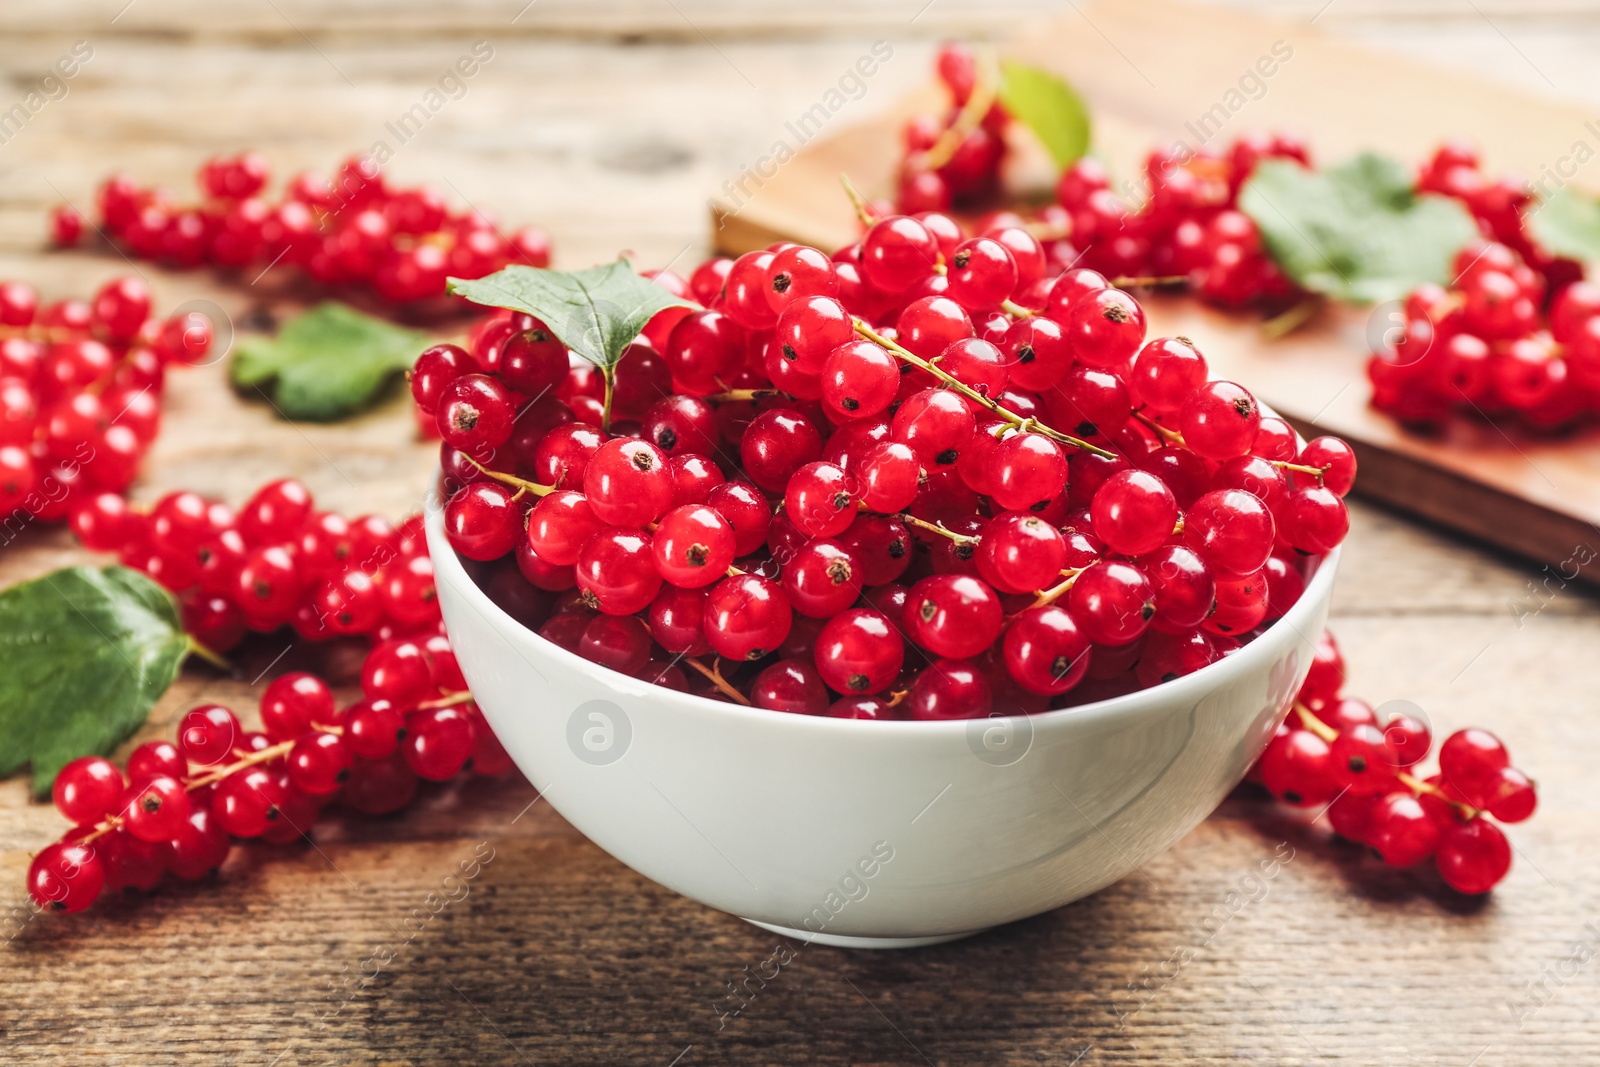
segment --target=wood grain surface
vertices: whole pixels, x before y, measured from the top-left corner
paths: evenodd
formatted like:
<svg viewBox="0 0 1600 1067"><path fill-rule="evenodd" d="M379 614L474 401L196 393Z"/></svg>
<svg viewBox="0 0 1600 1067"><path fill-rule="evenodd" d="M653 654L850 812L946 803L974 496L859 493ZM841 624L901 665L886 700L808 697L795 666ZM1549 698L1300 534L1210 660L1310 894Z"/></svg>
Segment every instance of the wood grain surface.
<svg viewBox="0 0 1600 1067"><path fill-rule="evenodd" d="M727 993L774 952L775 937L652 885L589 844L521 780L441 786L394 819L336 818L317 828L315 846L239 848L217 881L108 903L76 918L28 917L20 884L30 855L62 829L51 807L28 803L25 780L0 783L0 1063L165 1065L460 1064L1043 1064L1306 1063L1492 1065L1600 1061L1598 818L1593 780L1600 603L1531 567L1372 506L1357 505L1334 612L1357 694L1418 701L1441 732L1472 723L1498 731L1543 789L1540 814L1509 833L1518 853L1511 876L1489 900L1462 902L1426 873L1390 872L1244 791L1166 854L1094 897L1043 916L936 949L879 954L810 947L742 1002ZM639 0L316 5L308 0L210 5L189 0L73 1L0 7L0 106L21 95L77 39L93 41L95 59L0 152L0 276L29 278L51 296L85 293L128 263L39 251L42 209L61 197L80 202L113 166L183 189L202 154L254 145L285 169L326 166L377 138L476 39L492 40L496 58L392 162L397 178L438 181L455 197L552 230L560 266L585 266L631 248L644 264L690 263L707 249L706 198L763 152L878 39L895 53L834 121L870 116L924 81L935 42L949 33L1007 36L1034 11L1085 15L1082 34L1098 39L1096 8L1016 3L756 4ZM337 427L294 426L227 390L221 364L172 375L162 436L135 491L144 500L181 485L237 501L268 476L296 473L332 508L400 515L418 503L430 463L400 399ZM1448 63L1600 108L1591 59L1600 23L1580 4L1334 0L1315 29ZM240 658L234 677L194 667L160 703L141 737L169 736L176 716L203 698L253 714L259 675L284 648L262 643ZM257 286L143 267L164 306L206 297L239 318L275 304ZM61 530L31 529L0 549L0 585L89 558ZM1182 75L1173 63L1140 62L1145 40L1114 40L1158 85ZM462 860L490 857L462 893L442 883ZM1266 882L1247 878L1265 856L1293 856ZM348 675L357 652L332 648L324 668ZM1281 8L1308 23L1324 0ZM274 671L310 655L291 646Z"/></svg>

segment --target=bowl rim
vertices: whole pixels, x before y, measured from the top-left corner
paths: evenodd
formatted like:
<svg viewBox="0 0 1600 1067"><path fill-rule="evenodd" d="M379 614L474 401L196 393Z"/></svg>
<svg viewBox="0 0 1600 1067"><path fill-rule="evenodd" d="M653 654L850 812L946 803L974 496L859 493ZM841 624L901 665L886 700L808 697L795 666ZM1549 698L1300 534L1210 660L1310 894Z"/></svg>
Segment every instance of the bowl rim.
<svg viewBox="0 0 1600 1067"><path fill-rule="evenodd" d="M1315 646L1315 637L1306 637L1304 624L1330 596L1342 553L1342 544L1319 558L1298 601L1255 640L1227 656L1192 673L1146 689L1080 705L1034 713L991 714L984 718L939 720L859 720L787 712L717 701L645 682L586 659L555 644L511 617L474 582L444 531L444 509L436 492L429 492L425 518L427 541L437 580L446 580L463 591L475 610L503 630L508 626L536 640L542 651L583 675L603 671L640 686L650 686L664 705L680 705L683 710L704 715L729 716L749 725L751 715L789 722L793 729L858 733L862 730L914 731L922 735L965 734L972 723L1003 719L1026 719L1036 729L1067 721L1118 718L1174 703L1198 702L1211 692L1264 668L1278 655L1284 632Z"/></svg>

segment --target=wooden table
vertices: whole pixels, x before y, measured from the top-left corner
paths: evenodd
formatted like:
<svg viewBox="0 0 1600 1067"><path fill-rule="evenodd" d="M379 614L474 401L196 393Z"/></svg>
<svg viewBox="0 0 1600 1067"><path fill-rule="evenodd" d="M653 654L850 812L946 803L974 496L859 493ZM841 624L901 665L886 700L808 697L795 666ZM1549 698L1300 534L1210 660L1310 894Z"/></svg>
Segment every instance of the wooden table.
<svg viewBox="0 0 1600 1067"><path fill-rule="evenodd" d="M1390 872L1244 792L1166 854L1092 899L966 941L904 954L809 948L732 1018L726 985L772 953L774 937L646 882L585 841L522 781L473 781L434 791L395 819L337 818L318 828L314 847L241 847L216 884L170 887L151 899L112 901L80 917L8 921L0 964L0 1061L9 1064L784 1064L1361 1063L1514 1064L1600 1058L1596 799L1592 795L1600 606L1577 589L1531 596L1538 572L1358 503L1334 613L1357 694L1415 699L1443 732L1470 723L1499 731L1543 788L1540 815L1510 833L1518 854L1510 879L1487 901L1462 901L1429 875ZM799 7L633 0L384 4L327 10L309 0L218 7L189 0L12 3L0 39L6 107L78 38L92 42L95 57L0 153L0 276L28 277L52 296L84 293L128 264L38 251L43 209L62 197L81 204L113 165L184 188L203 153L258 146L287 172L370 146L475 39L493 42L494 59L391 163L397 178L438 181L457 198L551 228L560 265L583 266L630 248L644 265L692 264L705 247L705 196L756 156L879 38L895 55L835 121L884 105L925 78L933 44L945 34L1006 35L1034 5L922 0L867 9L838 0ZM172 376L164 431L136 493L144 499L181 485L236 501L269 476L296 473L332 508L400 515L419 502L430 449L413 441L402 401L337 427L293 426L230 394L215 366ZM1334 0L1315 27L1596 102L1590 57L1600 23L1572 5L1415 2L1394 14L1372 0ZM59 818L15 780L0 785L0 903L14 916L29 855L60 833ZM255 671L280 650L257 648L234 679L191 669L161 702L141 737L169 736L174 718L202 697L254 714ZM33 529L0 550L0 584L87 559L62 531ZM144 268L165 307L202 295L240 316L258 302L251 288ZM430 916L429 894L474 850L494 851L465 896ZM1293 860L1234 914L1222 902L1261 858L1293 849ZM1309 21L1325 1L1285 6ZM1137 56L1138 41L1106 42Z"/></svg>

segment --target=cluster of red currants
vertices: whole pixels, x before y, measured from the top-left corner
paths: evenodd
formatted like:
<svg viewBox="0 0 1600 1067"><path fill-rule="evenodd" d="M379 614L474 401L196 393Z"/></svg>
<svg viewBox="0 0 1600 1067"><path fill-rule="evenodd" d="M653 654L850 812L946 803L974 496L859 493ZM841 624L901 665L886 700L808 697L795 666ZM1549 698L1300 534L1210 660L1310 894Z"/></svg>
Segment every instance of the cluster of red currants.
<svg viewBox="0 0 1600 1067"><path fill-rule="evenodd" d="M1504 745L1488 731L1470 728L1454 732L1438 749L1439 772L1422 779L1417 767L1433 747L1430 727L1416 716L1401 713L1382 723L1366 701L1341 696L1345 673L1343 660L1331 634L1322 634L1311 669L1287 721L1278 730L1250 777L1293 806L1323 806L1335 833L1372 849L1389 865L1408 868L1432 857L1444 882L1462 893L1486 893L1506 875L1511 865L1511 845L1489 816L1509 824L1525 821L1538 805L1535 783L1511 765Z"/></svg>
<svg viewBox="0 0 1600 1067"><path fill-rule="evenodd" d="M1375 407L1409 423L1436 424L1458 411L1501 422L1516 420L1541 432L1559 429L1600 411L1600 286L1580 279L1563 283L1547 305L1548 273L1533 266L1507 244L1485 241L1465 248L1455 257L1452 287L1425 284L1406 297L1400 335L1371 356L1367 366Z"/></svg>
<svg viewBox="0 0 1600 1067"><path fill-rule="evenodd" d="M260 703L261 731L246 731L233 711L214 703L194 707L180 722L176 743L154 739L133 749L124 771L98 755L76 759L61 770L53 786L54 805L75 827L34 857L26 879L30 895L39 908L68 913L85 910L106 890L153 890L167 874L194 881L217 869L228 856L233 838L257 838L280 845L307 835L327 805L337 800L365 814L387 814L407 805L416 794L420 780L445 781L469 769L484 776L505 773L513 765L468 695L448 640L435 628L432 632L380 642L367 655L361 675L363 699L341 710L325 681L305 671L278 676L266 689Z"/></svg>
<svg viewBox="0 0 1600 1067"><path fill-rule="evenodd" d="M1473 216L1486 239L1507 246L1544 277L1543 291L1555 294L1566 285L1583 277L1583 265L1578 261L1553 255L1542 248L1526 227L1527 212L1536 202L1526 178L1509 174L1493 180L1482 172L1476 148L1468 142L1448 141L1439 146L1418 171L1416 191L1450 196L1460 201Z"/></svg>
<svg viewBox="0 0 1600 1067"><path fill-rule="evenodd" d="M911 119L903 129L904 148L895 207L905 215L926 211L948 211L954 206L968 206L993 200L999 192L1000 167L1006 153L1005 130L1011 120L990 86L983 83L975 53L963 42L945 42L935 58L938 77L951 98L945 115L921 114Z"/></svg>
<svg viewBox="0 0 1600 1067"><path fill-rule="evenodd" d="M427 555L420 514L396 527L376 515L353 520L315 508L310 492L298 481L285 478L263 486L237 511L187 490L166 494L146 511L132 506L118 493L102 492L79 500L67 515L70 527L87 549L117 553L122 563L146 573L179 597L186 629L203 647L220 654L234 648L249 630L268 632L288 624L307 641L360 634L379 641L437 625L439 616L431 561Z"/></svg>
<svg viewBox="0 0 1600 1067"><path fill-rule="evenodd" d="M138 278L120 278L107 283L88 301L69 298L40 308L34 288L20 282L0 282L0 518L13 528L30 518L60 522L76 501L95 491L119 493L133 482L140 460L158 432L166 367L200 362L211 348L212 323L198 312L152 319L148 288Z"/></svg>
<svg viewBox="0 0 1600 1067"><path fill-rule="evenodd" d="M467 348L440 344L421 354L410 379L415 401L440 431L446 531L461 556L485 563L491 594L551 640L621 671L681 685L677 659L708 676L708 694L784 710L858 717L962 718L1080 703L1155 684L1214 663L1285 612L1303 592L1307 558L1333 550L1349 528L1343 500L1356 474L1352 450L1334 437L1302 445L1284 421L1263 415L1247 389L1209 378L1205 357L1185 338L1148 340L1139 302L1091 269L1050 273L1040 243L1019 227L968 238L947 215L872 220L861 240L831 256L794 243L700 265L686 283L664 274L655 281L701 306L661 311L608 375L569 356L543 323L523 314L499 314ZM737 666L732 679L697 658L711 653Z"/></svg>
<svg viewBox="0 0 1600 1067"><path fill-rule="evenodd" d="M1311 166L1304 142L1294 135L1251 133L1236 139L1225 151L1179 146L1151 152L1144 161L1144 201L1135 207L1111 189L1108 172L1098 160L1085 156L1062 174L1056 188L1057 203L1043 208L1035 225L1050 238L1051 252L1057 259L1077 260L1109 275L1149 276L1184 281L1204 299L1225 306L1285 303L1298 292L1264 248L1256 222L1237 208L1238 193L1262 159L1285 159Z"/></svg>
<svg viewBox="0 0 1600 1067"><path fill-rule="evenodd" d="M453 212L444 194L434 187L390 188L375 163L360 156L345 161L330 180L308 171L294 178L276 204L263 195L270 174L266 159L256 152L208 160L197 174L203 202L183 205L164 190L143 188L127 175L114 175L99 189L99 229L129 254L187 269L204 265L243 270L264 270L283 262L298 268L318 286L343 289L369 288L385 301L406 304L443 295L448 277L479 278L514 262L543 268L549 261L549 239L539 227L527 226L507 238L493 218L475 210ZM84 236L84 220L72 207L60 206L51 216L51 239L60 246L76 245Z"/></svg>

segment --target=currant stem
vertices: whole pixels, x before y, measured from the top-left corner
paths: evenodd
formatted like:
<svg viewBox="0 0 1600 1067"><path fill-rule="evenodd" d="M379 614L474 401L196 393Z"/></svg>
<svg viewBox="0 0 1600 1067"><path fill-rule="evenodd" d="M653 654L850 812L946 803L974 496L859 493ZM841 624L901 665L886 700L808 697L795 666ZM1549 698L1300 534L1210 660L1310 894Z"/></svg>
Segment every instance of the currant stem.
<svg viewBox="0 0 1600 1067"><path fill-rule="evenodd" d="M50 342L55 341L70 341L79 335L67 327L23 326L0 326L0 338L20 338Z"/></svg>
<svg viewBox="0 0 1600 1067"><path fill-rule="evenodd" d="M954 121L916 163L925 170L935 171L949 163L954 154L979 125L992 107L998 95L999 71L993 54L984 49L977 62L977 78L968 98Z"/></svg>
<svg viewBox="0 0 1600 1067"><path fill-rule="evenodd" d="M853 206L859 221L865 227L870 227L877 219L860 193L853 184L847 174L840 172L839 179L846 194Z"/></svg>
<svg viewBox="0 0 1600 1067"><path fill-rule="evenodd" d="M604 394L602 420L602 432L609 434L610 428L614 389L615 364L603 367Z"/></svg>
<svg viewBox="0 0 1600 1067"><path fill-rule="evenodd" d="M1321 467L1317 467L1293 462L1273 460L1268 462L1280 469L1316 476L1320 485L1331 464Z"/></svg>
<svg viewBox="0 0 1600 1067"><path fill-rule="evenodd" d="M1108 281L1112 287L1122 289L1134 286L1149 287L1183 284L1189 280L1187 275L1170 275L1166 276L1119 276Z"/></svg>
<svg viewBox="0 0 1600 1067"><path fill-rule="evenodd" d="M1448 803L1466 819L1470 820L1481 814L1481 810L1469 804L1453 799L1437 786L1419 779L1407 772L1402 771L1397 774L1397 779L1416 793L1432 795Z"/></svg>
<svg viewBox="0 0 1600 1067"><path fill-rule="evenodd" d="M1294 709L1298 714L1304 728L1309 730L1325 742L1330 743L1337 738L1338 732L1335 728L1324 722L1308 707L1297 700L1294 705Z"/></svg>
<svg viewBox="0 0 1600 1067"><path fill-rule="evenodd" d="M768 398L786 396L780 389L736 389L710 395L704 398L708 403L723 403L747 401L757 401Z"/></svg>
<svg viewBox="0 0 1600 1067"><path fill-rule="evenodd" d="M187 637L188 651L224 671L231 671L231 665L227 660L212 650L203 645L191 635Z"/></svg>
<svg viewBox="0 0 1600 1067"><path fill-rule="evenodd" d="M752 706L751 701L724 679L720 672L720 658L714 660L715 667L708 667L695 657L685 657L685 661L711 681L716 688L731 699L745 706Z"/></svg>
<svg viewBox="0 0 1600 1067"><path fill-rule="evenodd" d="M491 470L468 455L464 457L478 470L485 475L504 484L516 487L542 497L556 491L557 487L544 485L501 472Z"/></svg>
<svg viewBox="0 0 1600 1067"><path fill-rule="evenodd" d="M1034 317L1036 313L1032 310L1017 304L1008 298L1001 303L1001 310L1009 314L1018 319L1022 319Z"/></svg>
<svg viewBox="0 0 1600 1067"><path fill-rule="evenodd" d="M1087 567L1067 572L1068 576L1061 582L1049 589L1041 591L1034 602L1030 607L1041 607L1049 605L1067 593L1072 587L1076 580Z"/></svg>
<svg viewBox="0 0 1600 1067"><path fill-rule="evenodd" d="M948 539L958 544L977 544L980 540L979 536L959 534L948 529L941 524L927 521L907 513L898 513L895 517L907 524L927 531Z"/></svg>
<svg viewBox="0 0 1600 1067"><path fill-rule="evenodd" d="M1312 295L1262 323L1261 330L1264 336L1271 340L1279 339L1293 332L1310 321L1322 307L1322 300L1321 296Z"/></svg>
<svg viewBox="0 0 1600 1067"><path fill-rule="evenodd" d="M860 319L852 317L854 328L859 335L878 344L904 361L929 373L948 387L1021 429L1034 431L1059 443L1106 458L1117 458L1115 454L1011 411L987 396L973 389L940 368L881 335Z"/></svg>
<svg viewBox="0 0 1600 1067"><path fill-rule="evenodd" d="M234 763L188 781L185 787L190 792L228 777L244 769L286 755L297 742L290 739L249 754Z"/></svg>
<svg viewBox="0 0 1600 1067"><path fill-rule="evenodd" d="M417 705L418 710L431 710L459 705L470 702L474 699L470 691L462 690L453 692L432 700L422 702Z"/></svg>
<svg viewBox="0 0 1600 1067"><path fill-rule="evenodd" d="M1136 410L1131 414L1164 441L1170 444L1183 444L1183 438L1180 432L1162 426L1144 415L1141 410Z"/></svg>

